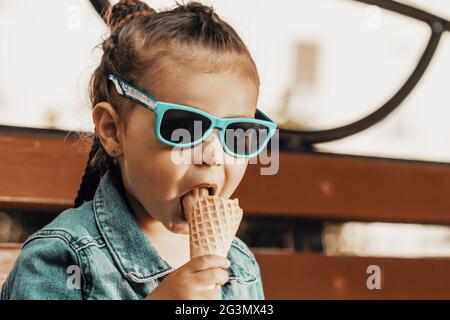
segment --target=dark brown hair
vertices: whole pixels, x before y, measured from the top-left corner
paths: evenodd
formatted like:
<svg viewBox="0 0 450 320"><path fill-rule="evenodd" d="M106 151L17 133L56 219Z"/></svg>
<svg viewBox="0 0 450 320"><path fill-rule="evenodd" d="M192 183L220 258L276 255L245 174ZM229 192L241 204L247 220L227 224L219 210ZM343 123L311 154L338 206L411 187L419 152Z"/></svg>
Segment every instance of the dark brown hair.
<svg viewBox="0 0 450 320"><path fill-rule="evenodd" d="M157 12L142 1L124 0L109 8L103 17L110 29L110 35L102 44L103 54L100 64L94 72L90 81L89 92L92 107L101 102L109 102L119 114L126 128L126 119L133 104L120 96L115 92L107 78L108 74L112 73L137 85L155 90L163 81L159 73L169 77L180 68L190 68L202 72L218 72L224 70L235 70L254 81L257 88L259 88L259 78L256 66L247 48L235 30L215 13L212 7L196 2L190 2L186 4L177 4L173 9ZM86 167L78 193L74 203L75 208L92 199L102 176L108 169L116 166L111 156L107 153L95 133L89 136L92 143ZM124 104L130 107L124 108Z"/></svg>

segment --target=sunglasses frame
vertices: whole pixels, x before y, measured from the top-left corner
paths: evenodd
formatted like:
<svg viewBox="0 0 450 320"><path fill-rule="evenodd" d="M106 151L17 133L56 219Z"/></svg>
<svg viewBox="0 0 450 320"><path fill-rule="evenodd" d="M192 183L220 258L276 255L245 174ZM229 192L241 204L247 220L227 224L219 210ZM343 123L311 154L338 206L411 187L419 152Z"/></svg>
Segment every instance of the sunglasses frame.
<svg viewBox="0 0 450 320"><path fill-rule="evenodd" d="M130 83L110 73L107 78L113 83L118 94L138 104L155 113L156 118L154 130L159 141L170 146L180 148L192 147L198 145L208 138L215 128L220 128L220 139L223 149L229 154L238 158L249 158L257 156L266 146L276 131L277 124L273 121L258 108L255 114L263 119L249 118L223 118L217 117L209 113L193 107L187 106L161 101L148 94L143 90L138 88ZM178 110L190 112L201 115L211 121L211 125L200 138L188 143L176 143L166 140L161 134L161 125L164 113L169 110ZM247 155L235 153L229 149L225 142L225 133L226 129L230 124L243 122L248 123L252 123L268 127L268 134L264 141L255 152Z"/></svg>

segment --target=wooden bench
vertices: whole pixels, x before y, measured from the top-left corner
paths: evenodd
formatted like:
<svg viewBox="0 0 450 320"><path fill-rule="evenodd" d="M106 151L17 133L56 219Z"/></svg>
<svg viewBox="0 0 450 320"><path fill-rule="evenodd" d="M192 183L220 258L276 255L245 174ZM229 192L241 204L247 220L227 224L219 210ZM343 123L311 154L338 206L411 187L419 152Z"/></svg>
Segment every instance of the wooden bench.
<svg viewBox="0 0 450 320"><path fill-rule="evenodd" d="M374 221L450 225L450 165L437 163L393 160L318 153L305 154L281 152L278 174L271 176L261 176L257 165L250 165L243 180L233 196L238 197L247 216L304 217L331 219L338 221ZM344 256L328 256L321 254L308 254L283 250L253 249L260 264L266 297L272 299L450 299L450 259L442 258L411 259ZM0 169L0 208L64 210L72 205L87 158L87 147L74 138L66 138L66 131L31 129L12 127L0 127L0 154L2 158ZM0 245L0 281L10 269L19 249L15 247ZM367 286L367 269L372 264L381 268L381 289L369 290Z"/></svg>

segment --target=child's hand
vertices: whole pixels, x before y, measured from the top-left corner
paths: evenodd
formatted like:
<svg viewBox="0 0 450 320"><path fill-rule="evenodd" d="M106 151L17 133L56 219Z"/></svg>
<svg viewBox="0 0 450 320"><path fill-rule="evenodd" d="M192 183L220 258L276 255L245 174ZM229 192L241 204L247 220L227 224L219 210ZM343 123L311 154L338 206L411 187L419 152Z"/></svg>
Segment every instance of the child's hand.
<svg viewBox="0 0 450 320"><path fill-rule="evenodd" d="M231 264L229 260L223 257L215 255L207 255L194 258L165 277L159 286L145 298L151 300L178 300L182 299L189 300L199 300L203 299L212 300L221 300L221 285L225 284L228 280L228 273L225 269L229 268Z"/></svg>

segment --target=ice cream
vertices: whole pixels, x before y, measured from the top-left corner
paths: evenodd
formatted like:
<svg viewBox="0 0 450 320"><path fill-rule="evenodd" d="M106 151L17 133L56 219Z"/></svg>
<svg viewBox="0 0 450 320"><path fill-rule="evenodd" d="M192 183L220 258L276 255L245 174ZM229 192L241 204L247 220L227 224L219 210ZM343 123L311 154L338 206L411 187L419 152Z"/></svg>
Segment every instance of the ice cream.
<svg viewBox="0 0 450 320"><path fill-rule="evenodd" d="M183 201L183 207L185 216L189 226L190 248L190 253L191 259L198 256L212 254L226 257L230 248L243 216L243 212L238 203L238 199L227 199L203 193L194 199Z"/></svg>

